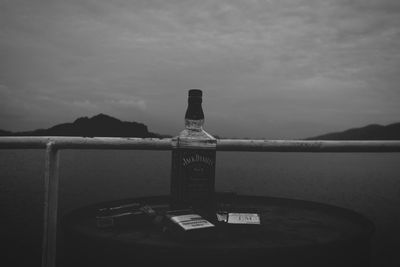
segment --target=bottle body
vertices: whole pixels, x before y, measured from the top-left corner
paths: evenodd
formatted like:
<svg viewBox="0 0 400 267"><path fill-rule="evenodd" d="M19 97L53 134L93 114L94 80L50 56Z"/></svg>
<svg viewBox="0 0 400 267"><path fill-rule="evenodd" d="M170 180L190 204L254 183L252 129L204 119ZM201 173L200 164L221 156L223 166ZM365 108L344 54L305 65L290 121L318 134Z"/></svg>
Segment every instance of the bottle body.
<svg viewBox="0 0 400 267"><path fill-rule="evenodd" d="M204 122L204 116L199 103L190 98L190 90L189 92L189 103L185 118L185 129L176 137L172 141L172 155L171 178L171 205L175 208L185 208L189 207L204 208L212 204L214 198L215 188L216 139L203 130L202 126Z"/></svg>

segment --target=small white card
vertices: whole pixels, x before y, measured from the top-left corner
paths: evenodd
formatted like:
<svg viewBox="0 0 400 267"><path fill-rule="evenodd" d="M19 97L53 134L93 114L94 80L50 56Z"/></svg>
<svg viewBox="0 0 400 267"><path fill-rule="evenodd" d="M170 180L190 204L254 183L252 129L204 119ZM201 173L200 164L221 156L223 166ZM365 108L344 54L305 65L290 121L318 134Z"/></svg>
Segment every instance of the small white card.
<svg viewBox="0 0 400 267"><path fill-rule="evenodd" d="M228 214L226 213L216 213L217 218L219 222L224 222L226 223L228 219Z"/></svg>
<svg viewBox="0 0 400 267"><path fill-rule="evenodd" d="M259 214L255 213L229 213L228 215L228 219L227 223L232 224L261 224L260 218Z"/></svg>
<svg viewBox="0 0 400 267"><path fill-rule="evenodd" d="M180 215L171 217L171 220L181 226L185 231L188 230L206 228L210 227L214 227L214 225L197 214L187 214L183 215Z"/></svg>

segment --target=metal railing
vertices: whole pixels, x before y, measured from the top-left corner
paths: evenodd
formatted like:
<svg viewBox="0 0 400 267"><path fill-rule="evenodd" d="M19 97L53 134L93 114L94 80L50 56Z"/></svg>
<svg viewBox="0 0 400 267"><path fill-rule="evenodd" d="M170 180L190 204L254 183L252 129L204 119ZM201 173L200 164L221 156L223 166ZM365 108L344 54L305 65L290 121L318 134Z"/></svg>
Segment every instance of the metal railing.
<svg viewBox="0 0 400 267"><path fill-rule="evenodd" d="M172 150L171 139L133 138L112 138L58 137L0 137L0 149L46 149L45 166L45 188L43 238L42 257L42 267L55 267L56 263L56 244L59 176L58 171L59 163L58 156L58 152L63 149L104 149L127 150ZM218 139L216 149L218 151L243 151L276 152L380 152L400 152L400 141L312 141L290 140L252 140L230 139Z"/></svg>

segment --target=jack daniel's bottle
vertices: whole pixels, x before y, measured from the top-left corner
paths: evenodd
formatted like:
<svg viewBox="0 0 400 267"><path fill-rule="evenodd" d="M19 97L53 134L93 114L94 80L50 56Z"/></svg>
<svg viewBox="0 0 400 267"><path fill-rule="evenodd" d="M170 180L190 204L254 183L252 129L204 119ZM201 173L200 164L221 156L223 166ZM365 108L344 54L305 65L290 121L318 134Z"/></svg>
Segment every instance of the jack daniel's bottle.
<svg viewBox="0 0 400 267"><path fill-rule="evenodd" d="M211 206L214 196L215 188L216 139L203 130L204 116L202 108L202 91L197 89L189 89L188 105L185 117L185 129L176 137L172 141L172 155L171 188L171 206L174 208L185 208L189 207L200 208L206 208Z"/></svg>

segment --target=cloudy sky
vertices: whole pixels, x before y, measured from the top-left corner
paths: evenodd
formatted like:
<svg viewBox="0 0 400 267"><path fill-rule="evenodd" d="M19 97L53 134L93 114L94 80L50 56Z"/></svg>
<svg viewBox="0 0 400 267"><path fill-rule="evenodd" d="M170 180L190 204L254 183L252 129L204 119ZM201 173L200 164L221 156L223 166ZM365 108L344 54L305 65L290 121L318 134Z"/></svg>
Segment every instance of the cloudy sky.
<svg viewBox="0 0 400 267"><path fill-rule="evenodd" d="M400 0L216 0L188 1L154 0L0 0L0 128L15 131L49 127L57 123L72 121L78 117L105 113L123 120L144 122L154 132L176 134L182 129L188 88L201 88L204 92L205 129L211 133L229 137L280 138L300 138L374 123L387 124L400 121Z"/></svg>

